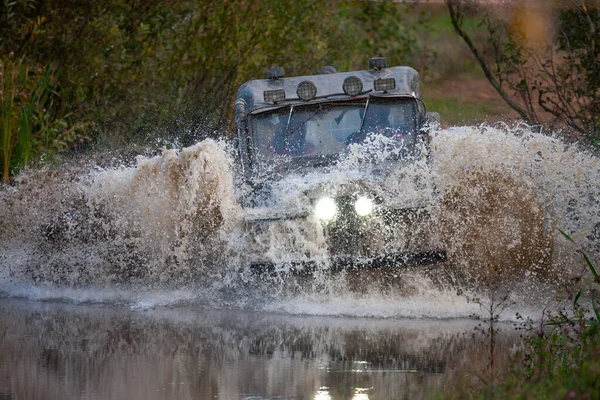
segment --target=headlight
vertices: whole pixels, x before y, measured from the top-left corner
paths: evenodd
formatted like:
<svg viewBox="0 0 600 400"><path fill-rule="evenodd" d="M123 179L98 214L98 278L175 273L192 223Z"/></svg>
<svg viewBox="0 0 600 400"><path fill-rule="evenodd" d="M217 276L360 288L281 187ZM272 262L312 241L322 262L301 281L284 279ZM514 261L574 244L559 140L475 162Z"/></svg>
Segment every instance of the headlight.
<svg viewBox="0 0 600 400"><path fill-rule="evenodd" d="M333 198L325 197L318 200L315 206L315 213L318 219L325 220L331 220L335 215L337 211L337 206Z"/></svg>
<svg viewBox="0 0 600 400"><path fill-rule="evenodd" d="M360 216L366 216L370 214L373 210L373 201L367 197L360 197L356 200L355 205L355 209L356 213Z"/></svg>

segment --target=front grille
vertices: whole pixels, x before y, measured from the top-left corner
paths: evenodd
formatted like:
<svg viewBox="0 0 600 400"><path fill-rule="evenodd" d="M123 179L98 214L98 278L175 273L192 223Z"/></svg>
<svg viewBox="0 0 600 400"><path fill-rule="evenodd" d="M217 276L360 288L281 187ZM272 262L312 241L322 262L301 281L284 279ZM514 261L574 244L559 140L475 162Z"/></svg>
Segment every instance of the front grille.
<svg viewBox="0 0 600 400"><path fill-rule="evenodd" d="M349 256L359 256L368 255L370 250L365 239L367 226L366 222L368 217L359 217L356 213L354 206L355 200L353 196L337 196L336 201L338 208L338 216L334 221L330 222L326 228L326 232L331 254Z"/></svg>

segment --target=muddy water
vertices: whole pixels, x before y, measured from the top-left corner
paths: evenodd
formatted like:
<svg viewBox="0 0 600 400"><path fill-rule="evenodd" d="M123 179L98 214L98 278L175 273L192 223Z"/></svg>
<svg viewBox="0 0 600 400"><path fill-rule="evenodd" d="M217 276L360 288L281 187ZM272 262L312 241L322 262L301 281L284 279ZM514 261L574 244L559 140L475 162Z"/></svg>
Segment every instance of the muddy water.
<svg viewBox="0 0 600 400"><path fill-rule="evenodd" d="M231 310L221 311L189 307L146 310L132 310L111 306L76 305L3 299L0 304L0 399L320 399L406 399L422 398L428 393L439 390L465 372L486 374L486 339L479 335L472 336L475 322L468 320L376 319L279 315ZM503 325L497 348L505 353L515 339L510 325Z"/></svg>
<svg viewBox="0 0 600 400"><path fill-rule="evenodd" d="M249 189L239 179L229 146L209 139L187 149L167 150L157 157L139 157L135 166L101 168L72 163L57 169L28 170L16 179L17 185L0 189L0 398L232 398L389 399L418 397L431 388L440 388L463 371L480 373L485 370L487 349L480 340L471 338L475 317L486 318L486 313L474 299L487 303L507 300L500 319L508 323L499 353L506 355L511 342L510 324L516 314L538 320L562 284L586 272L573 245L560 236L557 227L567 231L596 265L600 264L600 163L596 155L525 127L482 127L454 128L433 135L430 164L417 163L390 173L381 187L381 196L406 205L424 196L432 200L426 209L431 219L417 232L448 252L448 262L429 269L397 269L381 274L328 273L326 242L322 225L315 218L274 224L257 233L247 229L240 200ZM365 177L365 160L386 155L352 153L327 175L311 174L280 179L272 188L273 198L293 211L308 205L302 193L325 182L342 185ZM324 259L311 279L287 274L291 260L308 255ZM247 266L254 257L261 257L276 264L278 274L257 277ZM372 233L386 243L385 229Z"/></svg>
<svg viewBox="0 0 600 400"><path fill-rule="evenodd" d="M212 289L234 292L255 280L248 266L256 259L274 263L283 275L270 282L279 287L291 262L308 258L319 261L323 274L309 289L309 293L340 293L345 289L339 280L328 280L328 250L323 225L311 214L308 219L269 224L253 231L244 224L244 218L262 207L249 211L239 204L249 189L240 178L228 146L208 139L184 150L167 150L153 158L139 157L135 166L100 168L71 164L58 169L28 171L17 178L17 186L0 189L0 292L34 297L48 287L83 288L109 293L123 288L179 290ZM573 247L558 234L557 227L569 232L596 262L600 256L600 160L595 155L524 127L498 129L484 126L458 128L437 132L432 139L430 164L423 160L392 170L376 188L378 196L405 208L426 199L427 222L405 231L388 232L384 217L373 217L372 240L383 248L401 249L409 242L420 246L419 240L427 238L427 248L445 249L450 260L439 274L444 282L465 283L470 289L486 282L489 270L498 271L499 278L535 284L548 279L568 280L580 271ZM387 151L376 143L353 150L328 173L311 173L286 177L272 184L270 199L265 199L263 207L267 214L277 210L293 213L311 208L306 193L323 184L342 186L371 179L376 167L389 164ZM430 283L424 278L426 292Z"/></svg>

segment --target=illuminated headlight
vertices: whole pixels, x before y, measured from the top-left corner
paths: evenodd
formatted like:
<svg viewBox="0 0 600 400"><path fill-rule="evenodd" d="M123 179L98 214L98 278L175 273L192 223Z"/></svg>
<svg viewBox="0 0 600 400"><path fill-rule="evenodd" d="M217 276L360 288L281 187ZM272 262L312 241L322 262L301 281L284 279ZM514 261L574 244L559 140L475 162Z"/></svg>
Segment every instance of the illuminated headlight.
<svg viewBox="0 0 600 400"><path fill-rule="evenodd" d="M325 220L331 220L335 215L337 211L337 206L333 198L325 197L318 200L315 206L315 214L318 219Z"/></svg>
<svg viewBox="0 0 600 400"><path fill-rule="evenodd" d="M372 213L373 209L373 201L370 199L366 197L360 197L356 200L355 205L355 209L356 213L360 216L366 216Z"/></svg>

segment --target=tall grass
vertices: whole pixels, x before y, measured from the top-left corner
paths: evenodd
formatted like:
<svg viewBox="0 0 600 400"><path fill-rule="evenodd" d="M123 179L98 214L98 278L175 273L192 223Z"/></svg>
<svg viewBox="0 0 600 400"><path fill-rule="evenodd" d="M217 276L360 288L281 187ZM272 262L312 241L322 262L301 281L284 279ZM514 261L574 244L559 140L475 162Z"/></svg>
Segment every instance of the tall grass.
<svg viewBox="0 0 600 400"><path fill-rule="evenodd" d="M2 179L4 183L8 183L14 171L28 164L34 156L38 155L48 148L56 146L55 140L58 133L66 127L66 122L62 119L52 117L50 111L55 93L53 86L54 70L50 65L45 68L31 68L21 60L14 61L10 57L0 61L0 161L2 165Z"/></svg>

